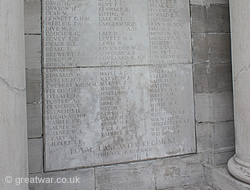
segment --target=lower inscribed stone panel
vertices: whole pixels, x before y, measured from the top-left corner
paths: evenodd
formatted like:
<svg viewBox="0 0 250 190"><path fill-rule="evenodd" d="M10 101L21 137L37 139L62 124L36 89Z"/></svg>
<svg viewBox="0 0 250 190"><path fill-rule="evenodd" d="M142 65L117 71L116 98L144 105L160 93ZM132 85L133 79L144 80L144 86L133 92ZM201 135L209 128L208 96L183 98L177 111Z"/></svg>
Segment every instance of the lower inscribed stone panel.
<svg viewBox="0 0 250 190"><path fill-rule="evenodd" d="M70 168L103 165L158 158L195 152L195 135L194 114L192 72L192 65L188 64L177 64L175 65L166 65L119 67L83 68L47 69L44 70L45 83L44 96L45 142L45 167L46 171L50 171Z"/></svg>

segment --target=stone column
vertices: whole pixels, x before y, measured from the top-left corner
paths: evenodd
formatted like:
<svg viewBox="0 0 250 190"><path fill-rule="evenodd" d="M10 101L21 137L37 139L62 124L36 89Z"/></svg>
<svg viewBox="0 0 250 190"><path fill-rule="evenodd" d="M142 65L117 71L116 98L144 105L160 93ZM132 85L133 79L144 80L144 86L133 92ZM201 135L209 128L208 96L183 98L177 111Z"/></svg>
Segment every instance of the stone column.
<svg viewBox="0 0 250 190"><path fill-rule="evenodd" d="M24 0L0 0L0 189L9 190L21 190L28 189L28 184L17 185L15 182L16 178L27 177L28 175L27 152L27 130L26 107L25 67L24 36Z"/></svg>
<svg viewBox="0 0 250 190"><path fill-rule="evenodd" d="M250 184L250 68L250 13L250 0L230 0L231 29L232 49L233 78L234 98L234 116L235 122L236 144L236 155L228 161L228 166L229 170L231 174L240 180Z"/></svg>

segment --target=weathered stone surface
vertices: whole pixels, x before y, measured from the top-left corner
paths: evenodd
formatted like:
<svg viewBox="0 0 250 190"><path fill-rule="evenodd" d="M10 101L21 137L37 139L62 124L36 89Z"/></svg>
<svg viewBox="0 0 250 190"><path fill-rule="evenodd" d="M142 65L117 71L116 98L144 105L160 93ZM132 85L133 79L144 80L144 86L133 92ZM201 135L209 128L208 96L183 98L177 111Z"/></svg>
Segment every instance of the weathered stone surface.
<svg viewBox="0 0 250 190"><path fill-rule="evenodd" d="M27 104L27 116L28 134L28 138L42 137L42 108L41 104Z"/></svg>
<svg viewBox="0 0 250 190"><path fill-rule="evenodd" d="M26 90L27 96L27 103L30 104L34 104L32 103L38 104L36 103L41 103L41 96L42 92L41 83L41 70L37 69L30 69L26 70L26 80L27 92Z"/></svg>
<svg viewBox="0 0 250 190"><path fill-rule="evenodd" d="M24 22L23 13L24 9L23 4L23 0L1 0L0 3L0 190L27 190L27 184L22 184L18 186L10 180L19 177L28 177L27 144L26 97L25 72L24 33Z"/></svg>
<svg viewBox="0 0 250 190"><path fill-rule="evenodd" d="M45 115L46 155L46 170L53 170L83 166L90 166L117 163L191 153L195 151L194 128L194 118L192 76L192 65L181 64L183 65L169 65L126 67L115 67L63 69L45 69L45 107L44 111ZM58 156L62 159L57 160Z"/></svg>
<svg viewBox="0 0 250 190"><path fill-rule="evenodd" d="M178 0L174 1L158 2L152 2L144 0L128 0L126 2L109 1L105 2L89 1L74 1L74 2L63 0L43 0L44 32L44 64L45 68L87 66L141 65L149 64L186 63L191 63L191 45L189 1Z"/></svg>
<svg viewBox="0 0 250 190"><path fill-rule="evenodd" d="M209 186L213 186L212 171L213 173L214 166L213 166L209 164L205 164L203 165L204 167L204 175L205 183L209 185Z"/></svg>
<svg viewBox="0 0 250 190"><path fill-rule="evenodd" d="M207 26L206 25L207 30L206 31L210 33L214 33L218 32L225 33L229 33L230 31L229 7L224 5L209 5L207 9L207 22L206 20Z"/></svg>
<svg viewBox="0 0 250 190"><path fill-rule="evenodd" d="M199 123L198 122L196 131L197 137L197 152L201 152L210 151L213 149L214 134L213 136L213 124L211 123Z"/></svg>
<svg viewBox="0 0 250 190"><path fill-rule="evenodd" d="M24 17L25 33L28 34L41 34L41 0L25 0L24 3Z"/></svg>
<svg viewBox="0 0 250 190"><path fill-rule="evenodd" d="M99 190L107 189L118 190L135 190L156 189L155 186L155 180L154 167L153 162L147 162L149 163L143 162L145 163L137 163L131 164L121 165L106 167L96 168L95 174L96 178L96 189Z"/></svg>
<svg viewBox="0 0 250 190"><path fill-rule="evenodd" d="M115 190L126 189L132 190L136 189L140 190L149 189L164 189L174 187L179 187L187 185L202 184L204 181L203 170L203 166L202 164L207 162L206 154L196 154L198 155L193 155L178 157L174 157L134 163L125 164L121 164L104 167L98 167L95 169L96 179L96 185L97 189L111 189Z"/></svg>
<svg viewBox="0 0 250 190"><path fill-rule="evenodd" d="M243 0L239 3L235 1L231 1L230 5L231 23L232 54L233 76L234 102L235 131L236 138L236 155L229 160L228 164L228 168L231 174L238 179L250 185L250 119L250 61L250 56L249 52L250 46L250 28L249 21L250 17L248 13L250 12L250 0Z"/></svg>
<svg viewBox="0 0 250 190"><path fill-rule="evenodd" d="M228 122L224 122L214 123L214 148L216 149L226 147L234 147L235 143L234 125L234 122L232 121Z"/></svg>
<svg viewBox="0 0 250 190"><path fill-rule="evenodd" d="M44 10L44 66L49 69L45 70L45 113L46 147L46 170L50 170L117 163L189 153L194 152L194 127L193 116L192 79L191 57L190 22L188 1L170 1L165 4L158 2L149 2L144 0L136 1L129 1L125 3L113 1L108 3L100 2L72 2L55 0L51 1L45 0L43 4ZM110 66L100 68L52 69L56 67L75 67L77 66ZM186 65L163 65L170 63L185 63ZM55 162L57 156L63 157L61 161ZM131 65L136 67L109 67ZM159 66L138 66L152 64ZM115 13L118 8L123 13ZM55 5L60 9L55 12ZM164 14L168 10L172 14ZM58 130L63 127L63 132ZM161 14L156 13L160 10Z"/></svg>
<svg viewBox="0 0 250 190"><path fill-rule="evenodd" d="M233 122L222 122L210 123L206 122L208 123L198 123L197 126L197 151L200 152L209 152L208 159L209 157L209 163L213 165L217 165L226 164L228 160L234 153L234 135Z"/></svg>
<svg viewBox="0 0 250 190"><path fill-rule="evenodd" d="M208 52L209 54L208 47L207 34L192 34L193 46L193 62L196 63L204 63L209 62Z"/></svg>
<svg viewBox="0 0 250 190"><path fill-rule="evenodd" d="M36 69L41 70L41 35L26 35L25 38L25 55L26 69Z"/></svg>
<svg viewBox="0 0 250 190"><path fill-rule="evenodd" d="M231 64L229 63L227 64L195 64L194 76L195 92L200 93L223 92L226 91L232 91L232 73Z"/></svg>
<svg viewBox="0 0 250 190"><path fill-rule="evenodd" d="M36 182L37 179L37 183L32 183L29 184L30 190L82 190L80 189L87 190L94 190L95 188L94 169L80 169L82 170L70 171L64 171L49 173L38 174L34 174L30 175L30 180L34 180ZM50 183L45 183L47 179L47 181L53 181ZM38 177L40 181L40 183L39 184ZM50 179L53 178L52 180ZM43 180L44 182L41 181Z"/></svg>
<svg viewBox="0 0 250 190"><path fill-rule="evenodd" d="M229 0L191 0L191 2L190 0L191 4L197 4L201 5L212 4L229 4Z"/></svg>
<svg viewBox="0 0 250 190"><path fill-rule="evenodd" d="M223 93L211 93L207 94L203 93L198 93L195 95L195 99L196 103L195 102L196 110L196 120L199 122L212 122L229 121L233 120L233 101L232 92L225 92Z"/></svg>
<svg viewBox="0 0 250 190"><path fill-rule="evenodd" d="M214 63L230 63L231 61L231 57L230 38L230 34L194 34L192 35L193 41L193 59L194 63L203 63L207 62Z"/></svg>
<svg viewBox="0 0 250 190"><path fill-rule="evenodd" d="M171 187L178 187L186 185L201 184L204 182L203 163L207 163L208 159L207 154L197 154L195 155L178 157L166 159L156 163L155 174L156 172L156 189L163 189Z"/></svg>
<svg viewBox="0 0 250 190"><path fill-rule="evenodd" d="M229 7L226 5L214 5L204 6L198 5L193 5L191 6L192 26L192 32L197 33L228 33L230 32L229 21Z"/></svg>
<svg viewBox="0 0 250 190"><path fill-rule="evenodd" d="M43 170L43 139L41 138L39 139L29 139L28 142L28 157L29 169L29 173L35 173L42 172Z"/></svg>
<svg viewBox="0 0 250 190"><path fill-rule="evenodd" d="M192 28L191 32L194 33L205 33L206 31L206 23L207 19L206 10L206 6L198 5L192 5L191 8L191 12L192 24Z"/></svg>
<svg viewBox="0 0 250 190"><path fill-rule="evenodd" d="M164 190L215 190L215 189L205 184L201 185L196 185L188 186L178 187L168 188Z"/></svg>
<svg viewBox="0 0 250 190"><path fill-rule="evenodd" d="M207 35L208 45L208 57L210 62L213 63L227 63L231 62L231 51L230 34L209 34Z"/></svg>
<svg viewBox="0 0 250 190"><path fill-rule="evenodd" d="M226 165L228 161L235 153L235 148L233 147L224 147L226 148L215 149L214 153L213 164L213 165L217 166L215 165Z"/></svg>
<svg viewBox="0 0 250 190"><path fill-rule="evenodd" d="M209 180L213 183L211 184L215 189L230 190L248 190L250 189L250 185L249 185L238 180L233 177L229 173L227 168L225 167L221 167L217 168L214 168L210 169L211 173L212 173L211 180Z"/></svg>

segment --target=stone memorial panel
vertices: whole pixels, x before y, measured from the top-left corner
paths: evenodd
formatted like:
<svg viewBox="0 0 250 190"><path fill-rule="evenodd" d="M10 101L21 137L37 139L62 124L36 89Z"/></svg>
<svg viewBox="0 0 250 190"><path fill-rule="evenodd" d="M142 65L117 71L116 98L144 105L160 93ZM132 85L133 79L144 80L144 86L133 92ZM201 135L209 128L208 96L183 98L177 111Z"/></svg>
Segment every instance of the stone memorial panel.
<svg viewBox="0 0 250 190"><path fill-rule="evenodd" d="M44 95L45 154L45 171L51 171L70 168L83 167L120 163L186 154L195 152L195 134L192 73L191 54L191 42L189 10L189 2L180 0L72 0L43 0L43 9Z"/></svg>
<svg viewBox="0 0 250 190"><path fill-rule="evenodd" d="M74 0L43 0L43 7L44 61L44 66L48 68L53 67L92 66L136 65L174 63L187 63L191 62L191 37L190 30L189 1L177 0Z"/></svg>
<svg viewBox="0 0 250 190"><path fill-rule="evenodd" d="M91 166L116 163L177 155L189 153L195 151L194 131L194 121L192 87L192 65L176 64L178 65L168 65L121 67L77 68L45 69L45 115L46 157L46 170L53 170L83 166Z"/></svg>

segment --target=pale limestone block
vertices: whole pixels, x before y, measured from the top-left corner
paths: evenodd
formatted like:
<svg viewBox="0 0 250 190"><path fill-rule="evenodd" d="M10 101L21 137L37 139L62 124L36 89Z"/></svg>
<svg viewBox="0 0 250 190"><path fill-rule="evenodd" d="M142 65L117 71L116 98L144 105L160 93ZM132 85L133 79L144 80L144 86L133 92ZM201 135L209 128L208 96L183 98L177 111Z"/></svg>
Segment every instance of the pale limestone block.
<svg viewBox="0 0 250 190"><path fill-rule="evenodd" d="M27 177L28 173L27 136L26 91L25 78L25 68L24 35L23 0L1 0L0 3L0 151L0 189L7 190L27 190L27 184L15 185L14 180L19 177ZM6 181L11 183L6 183L5 179L9 179ZM6 178L7 176L11 177Z"/></svg>

